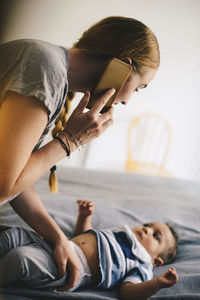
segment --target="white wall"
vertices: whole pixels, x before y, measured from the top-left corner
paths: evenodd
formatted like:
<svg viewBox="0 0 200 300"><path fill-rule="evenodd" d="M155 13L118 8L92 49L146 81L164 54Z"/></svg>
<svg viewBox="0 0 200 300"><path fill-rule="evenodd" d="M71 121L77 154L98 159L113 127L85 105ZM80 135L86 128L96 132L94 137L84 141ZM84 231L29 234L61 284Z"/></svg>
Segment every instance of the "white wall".
<svg viewBox="0 0 200 300"><path fill-rule="evenodd" d="M200 20L199 16L200 8L200 0L194 0L95 0L28 0L13 0L14 5L11 14L11 19L6 25L3 40L6 41L14 39L28 37L41 39L58 44L70 47L86 28L101 18L111 15L120 15L137 18L150 27L155 33L159 41L161 53L161 64L158 74L147 89L136 94L126 107L119 106L115 113L115 124L103 135L90 145L86 162L86 166L91 168L108 169L123 171L126 157L126 143L127 129L131 119L141 113L147 112L156 113L164 117L171 125L173 132L172 144L167 162L167 168L177 177L189 179L200 179L200 161L199 157L200 147L200 119L199 115L200 109L200 94L199 90L200 68ZM81 165L85 159L86 151L81 150L73 155L70 161L64 161L68 165Z"/></svg>

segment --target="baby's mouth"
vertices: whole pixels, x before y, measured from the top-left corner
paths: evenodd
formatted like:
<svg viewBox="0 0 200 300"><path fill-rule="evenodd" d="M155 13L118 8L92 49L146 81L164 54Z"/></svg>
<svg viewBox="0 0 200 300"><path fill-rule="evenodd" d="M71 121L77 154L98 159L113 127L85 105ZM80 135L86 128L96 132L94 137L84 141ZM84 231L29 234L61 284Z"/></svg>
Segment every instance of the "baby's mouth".
<svg viewBox="0 0 200 300"><path fill-rule="evenodd" d="M140 231L136 231L137 234L142 241L142 233Z"/></svg>

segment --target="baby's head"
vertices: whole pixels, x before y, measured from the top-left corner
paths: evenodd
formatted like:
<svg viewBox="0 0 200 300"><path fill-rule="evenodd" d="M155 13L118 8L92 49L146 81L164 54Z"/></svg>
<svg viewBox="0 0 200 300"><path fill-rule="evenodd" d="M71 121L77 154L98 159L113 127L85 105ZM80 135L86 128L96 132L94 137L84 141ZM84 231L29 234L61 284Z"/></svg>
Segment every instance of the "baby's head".
<svg viewBox="0 0 200 300"><path fill-rule="evenodd" d="M143 225L132 228L132 230L139 242L140 242L150 255L152 259L152 263L154 267L160 266L164 264L170 263L175 257L177 252L178 242L178 235L174 229L166 223L158 222L153 222L151 223L147 223Z"/></svg>

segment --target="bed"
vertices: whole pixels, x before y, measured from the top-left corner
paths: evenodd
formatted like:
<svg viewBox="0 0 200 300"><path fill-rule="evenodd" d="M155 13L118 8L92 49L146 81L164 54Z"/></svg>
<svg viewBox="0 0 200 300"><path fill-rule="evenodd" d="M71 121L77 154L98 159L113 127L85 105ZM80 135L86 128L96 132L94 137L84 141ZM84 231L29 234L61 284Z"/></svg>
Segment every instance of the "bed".
<svg viewBox="0 0 200 300"><path fill-rule="evenodd" d="M60 168L57 173L59 178L59 191L57 195L50 195L47 182L48 173L36 183L36 188L47 209L69 238L73 236L73 231L77 214L77 210L76 199L89 199L94 201L95 205L95 212L93 216L93 227L100 229L119 226L126 224L133 226L142 223L155 220L167 222L174 226L179 233L180 237L180 244L177 257L173 264L175 265L179 276L179 280L177 284L171 288L162 290L151 298L157 300L185 299L189 300L196 299L200 299L200 189L200 183L174 179L150 177L141 175L126 173L107 172L74 168ZM49 299L100 299L111 300L118 299L118 292L117 288L109 291L90 289L86 288L73 293L65 292L60 293L30 289L20 285L0 289L0 299L12 300ZM0 224L28 227L14 212L8 204L0 207ZM154 268L154 275L164 272L170 265Z"/></svg>

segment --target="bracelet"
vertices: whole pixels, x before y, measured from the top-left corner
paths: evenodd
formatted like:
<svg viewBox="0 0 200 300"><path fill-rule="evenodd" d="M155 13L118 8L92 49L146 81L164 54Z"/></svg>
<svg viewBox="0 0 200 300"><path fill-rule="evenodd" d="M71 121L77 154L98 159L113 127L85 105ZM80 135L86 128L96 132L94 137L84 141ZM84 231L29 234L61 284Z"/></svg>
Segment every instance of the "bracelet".
<svg viewBox="0 0 200 300"><path fill-rule="evenodd" d="M76 139L75 140L71 133L66 130L65 131L72 139L72 140L76 146L77 149L78 147L78 145Z"/></svg>
<svg viewBox="0 0 200 300"><path fill-rule="evenodd" d="M60 137L57 136L53 139L57 139L61 144L64 149L65 150L68 157L70 156L70 150Z"/></svg>
<svg viewBox="0 0 200 300"><path fill-rule="evenodd" d="M66 130L65 131L66 133L71 136L72 140L75 144L78 149L79 149L79 144L78 146L77 139L84 150L84 145L82 143L80 138L74 138L72 134Z"/></svg>
<svg viewBox="0 0 200 300"><path fill-rule="evenodd" d="M82 142L80 138L77 138L79 142L83 149L84 149L84 144L83 146Z"/></svg>
<svg viewBox="0 0 200 300"><path fill-rule="evenodd" d="M66 138L67 146L69 150L69 158L71 153L70 146L67 136Z"/></svg>

